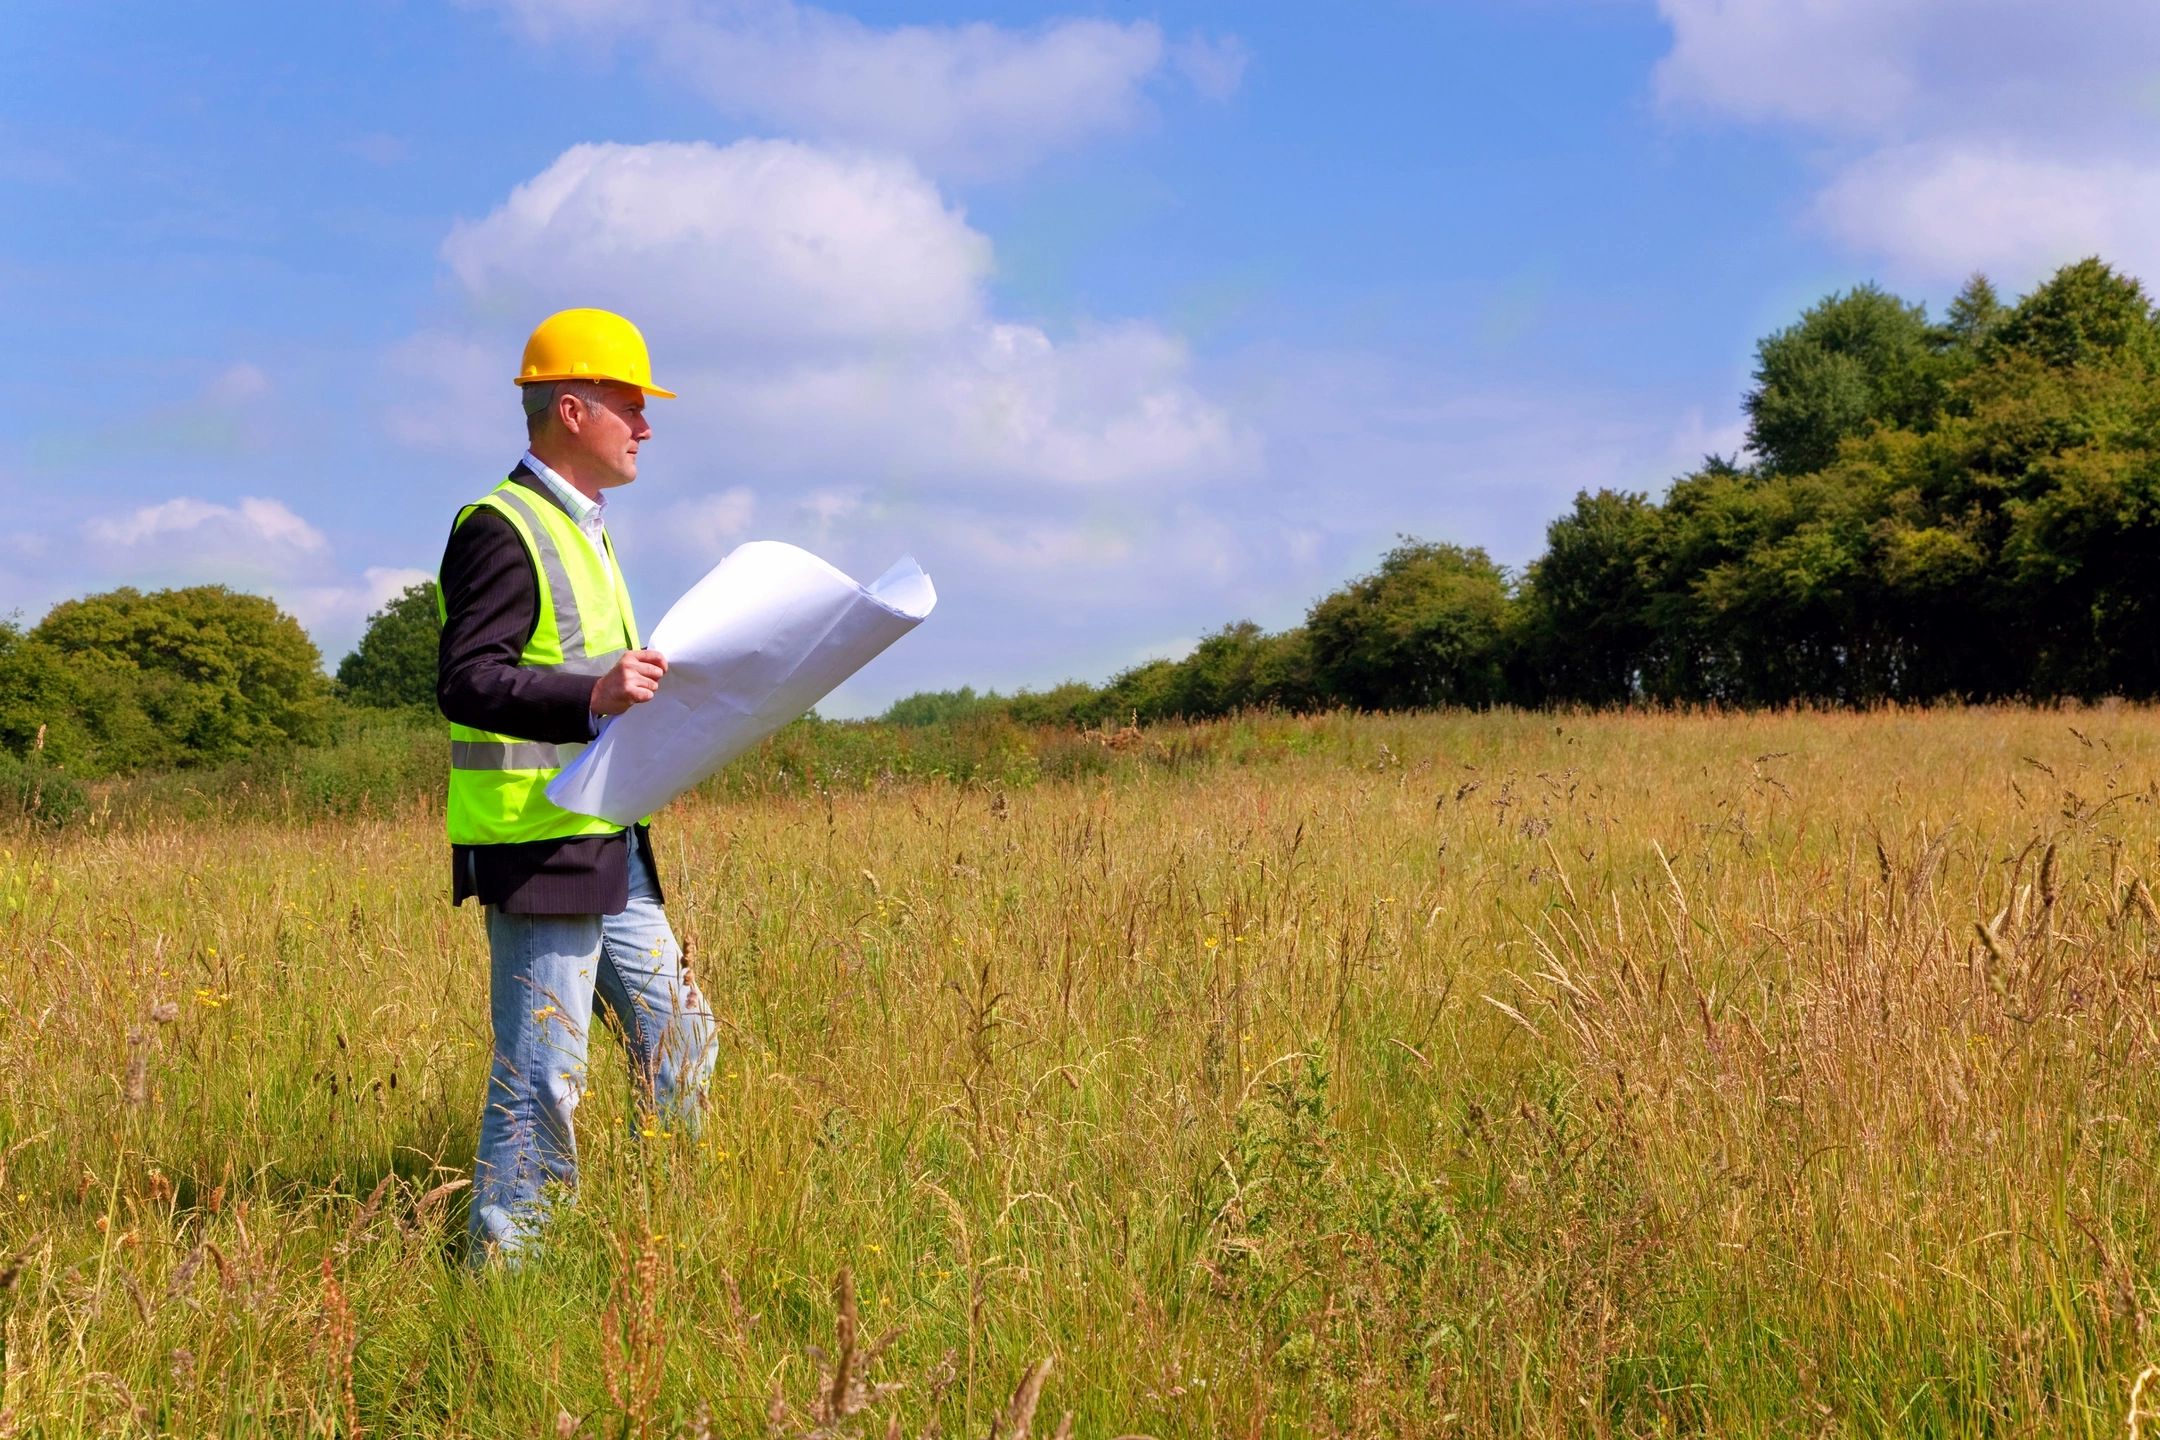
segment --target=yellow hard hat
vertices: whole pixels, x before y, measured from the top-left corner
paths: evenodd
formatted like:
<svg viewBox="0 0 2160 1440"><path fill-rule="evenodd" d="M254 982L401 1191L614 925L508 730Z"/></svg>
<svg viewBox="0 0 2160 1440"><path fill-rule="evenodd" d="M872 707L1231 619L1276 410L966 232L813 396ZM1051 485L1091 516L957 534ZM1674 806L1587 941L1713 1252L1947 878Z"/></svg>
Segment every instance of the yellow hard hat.
<svg viewBox="0 0 2160 1440"><path fill-rule="evenodd" d="M615 381L635 386L649 396L676 399L674 392L653 385L648 348L638 328L619 314L597 309L581 308L559 311L541 322L525 344L517 385L583 379Z"/></svg>

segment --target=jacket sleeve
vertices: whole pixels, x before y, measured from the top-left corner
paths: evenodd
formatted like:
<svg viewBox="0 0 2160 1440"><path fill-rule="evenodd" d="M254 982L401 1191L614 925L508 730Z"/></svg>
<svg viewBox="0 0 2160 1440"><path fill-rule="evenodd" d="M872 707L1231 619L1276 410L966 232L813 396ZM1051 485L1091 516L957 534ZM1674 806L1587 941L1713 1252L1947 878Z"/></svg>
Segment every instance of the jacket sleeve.
<svg viewBox="0 0 2160 1440"><path fill-rule="evenodd" d="M456 723L539 742L568 743L591 738L590 703L595 677L524 667L518 661L537 624L539 607L538 577L522 542L505 518L483 509L451 532L439 574L446 612L438 654L438 706L445 717Z"/></svg>

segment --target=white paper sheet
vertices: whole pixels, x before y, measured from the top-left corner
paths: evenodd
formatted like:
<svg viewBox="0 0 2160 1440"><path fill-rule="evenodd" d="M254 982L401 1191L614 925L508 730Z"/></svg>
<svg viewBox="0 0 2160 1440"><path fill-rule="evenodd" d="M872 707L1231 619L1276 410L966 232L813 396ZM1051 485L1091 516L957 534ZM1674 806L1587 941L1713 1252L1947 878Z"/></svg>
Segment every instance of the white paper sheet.
<svg viewBox="0 0 2160 1440"><path fill-rule="evenodd" d="M937 599L931 581L911 558L904 558L870 586L862 586L820 558L786 543L748 542L730 553L669 610L645 643L666 657L668 668L655 697L603 723L601 733L548 785L548 797L562 808L627 825L657 810L808 709L929 614Z"/></svg>

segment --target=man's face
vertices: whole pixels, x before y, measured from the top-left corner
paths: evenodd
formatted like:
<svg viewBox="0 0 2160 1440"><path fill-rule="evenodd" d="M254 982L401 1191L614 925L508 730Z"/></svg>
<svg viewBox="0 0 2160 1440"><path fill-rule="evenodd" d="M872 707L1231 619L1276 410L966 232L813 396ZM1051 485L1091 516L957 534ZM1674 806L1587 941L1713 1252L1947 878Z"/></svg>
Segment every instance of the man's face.
<svg viewBox="0 0 2160 1440"><path fill-rule="evenodd" d="M602 489L628 484L636 478L638 446L653 433L645 418L646 397L637 387L611 382L597 383L576 397L575 418L565 417L564 429L569 443L590 465L579 465L580 472L590 474Z"/></svg>

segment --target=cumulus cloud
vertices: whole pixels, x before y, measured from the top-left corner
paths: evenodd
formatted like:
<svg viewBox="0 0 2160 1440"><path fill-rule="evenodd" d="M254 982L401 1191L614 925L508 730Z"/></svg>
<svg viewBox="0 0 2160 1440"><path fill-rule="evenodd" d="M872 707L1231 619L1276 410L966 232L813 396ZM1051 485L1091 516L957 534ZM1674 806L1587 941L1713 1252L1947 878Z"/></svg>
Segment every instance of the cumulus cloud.
<svg viewBox="0 0 2160 1440"><path fill-rule="evenodd" d="M1659 8L1673 30L1673 48L1657 67L1655 82L1660 99L1669 104L1692 105L1750 120L1780 119L1866 131L1894 121L1911 105L1916 87L1909 54L1925 29L1926 0L1659 0Z"/></svg>
<svg viewBox="0 0 2160 1440"><path fill-rule="evenodd" d="M1042 485L1068 488L1186 487L1247 467L1254 451L1250 435L1193 385L1184 344L1150 324L1132 323L1057 342L1036 326L986 322L959 328L902 354L877 346L829 359L768 370L754 363L689 373L704 405L703 421L733 463L779 476L810 477L865 468L879 481L1001 493Z"/></svg>
<svg viewBox="0 0 2160 1440"><path fill-rule="evenodd" d="M664 301L671 334L685 342L718 340L788 346L837 340L895 340L947 330L976 317L991 247L911 164L901 159L844 154L792 142L752 140L721 147L703 143L575 145L481 221L457 226L442 249L464 291L482 306L522 312L574 288L594 304L651 313Z"/></svg>
<svg viewBox="0 0 2160 1440"><path fill-rule="evenodd" d="M911 164L787 142L575 146L483 219L455 228L443 255L468 304L468 325L412 337L392 356L395 370L424 380L428 395L396 408L392 426L407 444L462 452L475 432L470 404L509 409L506 364L520 337L488 316L537 316L570 304L601 304L638 318L654 349L656 375L687 400L653 410L662 454L671 441L708 457L730 486L741 478L973 487L1007 496L1023 486L1103 488L1204 483L1250 464L1251 439L1192 384L1184 343L1146 321L1104 325L1060 342L1039 327L992 316L984 284L992 262L990 242Z"/></svg>
<svg viewBox="0 0 2160 1440"><path fill-rule="evenodd" d="M1793 126L1821 141L1829 174L1812 207L1816 219L1839 241L1922 281L1952 281L1978 267L2020 287L2085 254L2095 253L2150 278L2160 278L2160 232L2152 224L2160 181L2160 135L2154 128L2154 69L2160 61L2160 8L2141 0L1983 0L1957 7L1925 0L1658 0L1674 39L1654 78L1658 96L1672 110Z"/></svg>
<svg viewBox="0 0 2160 1440"><path fill-rule="evenodd" d="M2041 155L2013 144L1952 142L1890 148L1864 157L1839 173L1818 196L1814 209L1831 233L1859 249L1882 248L1929 274L1948 276L1978 270L2023 280L2042 275L2068 260L2094 252L2160 286L2160 162Z"/></svg>
<svg viewBox="0 0 2160 1440"><path fill-rule="evenodd" d="M82 525L86 537L108 553L145 552L195 566L222 564L249 575L284 574L329 551L324 534L277 500L251 497L229 506L191 497L178 497L119 514L91 518Z"/></svg>
<svg viewBox="0 0 2160 1440"><path fill-rule="evenodd" d="M1147 113L1146 87L1170 59L1201 95L1220 100L1236 90L1244 60L1234 41L1196 37L1172 47L1154 23L1067 17L1022 30L988 23L876 27L845 15L788 0L650 0L600 6L588 0L495 0L529 36L588 44L630 43L661 72L699 93L727 114L805 137L909 154L943 174L976 175L1009 171L1055 150L1132 126Z"/></svg>

